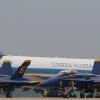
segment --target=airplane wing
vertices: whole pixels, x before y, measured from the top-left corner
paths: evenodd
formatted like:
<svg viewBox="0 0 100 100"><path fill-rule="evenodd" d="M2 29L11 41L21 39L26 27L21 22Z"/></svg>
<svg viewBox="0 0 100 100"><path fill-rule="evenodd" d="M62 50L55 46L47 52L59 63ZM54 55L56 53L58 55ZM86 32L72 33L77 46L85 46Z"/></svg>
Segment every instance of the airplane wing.
<svg viewBox="0 0 100 100"><path fill-rule="evenodd" d="M60 77L72 75L77 73L79 72L75 71L70 70L72 71L66 70L64 70L59 73L55 75L56 74L31 74L27 73L24 75L32 80L41 80L39 81L43 82L48 79L51 78L56 77Z"/></svg>
<svg viewBox="0 0 100 100"><path fill-rule="evenodd" d="M50 78L56 76L53 74L25 74L25 76L34 81L38 81L38 80L42 82Z"/></svg>

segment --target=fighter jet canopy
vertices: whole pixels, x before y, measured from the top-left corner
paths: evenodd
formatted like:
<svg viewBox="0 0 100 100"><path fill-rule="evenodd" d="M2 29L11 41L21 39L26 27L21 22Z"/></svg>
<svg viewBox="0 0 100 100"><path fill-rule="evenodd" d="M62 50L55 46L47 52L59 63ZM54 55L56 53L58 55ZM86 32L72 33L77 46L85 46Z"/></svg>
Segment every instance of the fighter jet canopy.
<svg viewBox="0 0 100 100"><path fill-rule="evenodd" d="M64 76L76 74L80 73L79 72L74 70L65 70L61 71L61 72L56 75L58 76L62 76L60 77Z"/></svg>

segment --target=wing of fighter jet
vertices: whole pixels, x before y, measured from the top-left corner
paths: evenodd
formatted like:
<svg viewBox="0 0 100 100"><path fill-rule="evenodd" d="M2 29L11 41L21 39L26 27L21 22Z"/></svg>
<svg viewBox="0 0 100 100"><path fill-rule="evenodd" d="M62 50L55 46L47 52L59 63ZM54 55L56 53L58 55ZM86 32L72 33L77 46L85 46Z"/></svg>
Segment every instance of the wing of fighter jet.
<svg viewBox="0 0 100 100"><path fill-rule="evenodd" d="M23 77L24 74L27 67L30 65L31 61L32 60L25 60L23 64L20 66L19 67L15 73L13 74L12 75L12 71L10 67L11 67L10 62L11 61L7 60L3 62L3 65L0 71L1 72L0 79L0 88L3 89L4 92L6 97L10 97L13 95L11 93L14 88L24 86L30 86L30 85L34 86L40 83L39 81L31 81L30 79Z"/></svg>

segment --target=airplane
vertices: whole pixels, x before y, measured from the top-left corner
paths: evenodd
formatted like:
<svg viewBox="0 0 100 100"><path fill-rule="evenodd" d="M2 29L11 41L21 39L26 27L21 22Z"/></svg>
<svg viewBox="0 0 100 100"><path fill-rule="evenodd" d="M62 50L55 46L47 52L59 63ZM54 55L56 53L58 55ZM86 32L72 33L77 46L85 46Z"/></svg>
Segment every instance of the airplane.
<svg viewBox="0 0 100 100"><path fill-rule="evenodd" d="M0 88L1 92L3 92L4 93L6 97L12 97L12 90L13 92L15 88L19 88L23 86L34 86L40 83L39 81L32 81L29 79L25 77L23 77L24 74L27 67L30 65L31 61L32 60L25 60L22 64L22 65L18 67L18 68L15 72L14 74L13 72L10 60L4 60L2 66L2 68L0 70Z"/></svg>
<svg viewBox="0 0 100 100"><path fill-rule="evenodd" d="M77 71L72 70L70 71L62 71L55 76L48 79L36 86L34 89L35 92L40 93L44 96L46 95L44 94L46 90L46 93L48 93L46 96L50 96L54 97L52 96L59 97L57 96L64 97L74 97L72 96L77 97L82 96L83 98L86 97L90 98L91 97L97 97L97 91L100 92L100 74L99 75L93 74L86 74L77 72ZM89 93L88 94L88 95L85 94ZM100 93L99 96L100 98ZM99 72L100 73L100 69ZM48 91L49 89L49 92ZM78 94L80 95L77 95Z"/></svg>
<svg viewBox="0 0 100 100"><path fill-rule="evenodd" d="M98 59L77 59L71 58L73 59L69 58L60 58L54 57L56 58L40 57L34 57L22 56L18 56L8 55L0 54L0 66L2 66L3 61L7 59L8 59L13 63L11 64L14 71L15 71L22 62L28 59L32 60L31 61L31 63L28 67L27 72L29 74L36 74L38 77L38 74L55 75L61 71L66 70L75 70L81 73L88 73L88 74L92 73L92 70L95 69L93 68L98 69L96 64L98 61ZM99 70L96 70L96 74L98 74L97 71Z"/></svg>
<svg viewBox="0 0 100 100"><path fill-rule="evenodd" d="M84 83L85 82L87 84L86 82L90 82L90 84L92 80L94 80L94 82L93 83L93 84L97 83L95 82L97 80L98 80L97 84L100 84L99 82L99 77L100 73L99 68L100 64L100 60L98 59L79 59L71 58L73 59L69 58L59 58L55 57L57 58L40 57L35 57L19 56L7 55L1 54L0 59L0 63L2 67L2 62L7 59L8 59L12 62L11 66L12 65L14 72L20 64L24 61L28 59L32 60L31 61L31 63L28 67L27 71L25 75L31 77L34 81L38 81L38 80L40 81L40 85L36 86L37 88L36 92L38 89L38 87L43 86L41 87L46 87L51 85L53 88L55 85L53 85L56 84L59 88L60 81L63 79L63 82L71 81L72 80L77 81L77 83L80 82ZM62 73L68 73L64 75L67 75L68 77L64 77L64 76L62 77L58 76ZM55 81L59 79L60 80L56 82ZM54 84L53 84L50 83L54 82L55 83ZM74 76L72 77L70 77L70 75ZM89 77L87 78L87 75ZM88 79L89 79L90 80L86 80ZM75 77L76 75L77 77ZM69 76L70 78L68 78ZM79 86L78 84L77 86ZM78 76L77 75L78 73ZM94 79L97 79L95 80ZM80 80L82 81L79 81Z"/></svg>

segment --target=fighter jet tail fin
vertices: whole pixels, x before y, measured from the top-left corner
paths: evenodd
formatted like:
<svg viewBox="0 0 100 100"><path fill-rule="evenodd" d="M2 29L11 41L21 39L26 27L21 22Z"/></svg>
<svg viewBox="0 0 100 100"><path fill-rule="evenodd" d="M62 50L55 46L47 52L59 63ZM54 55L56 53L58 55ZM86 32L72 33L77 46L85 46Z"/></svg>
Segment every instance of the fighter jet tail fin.
<svg viewBox="0 0 100 100"><path fill-rule="evenodd" d="M32 60L25 60L25 62L20 66L19 67L15 73L11 76L11 79L18 80L16 79L21 79L23 76L25 72L27 67L30 65L31 61Z"/></svg>
<svg viewBox="0 0 100 100"><path fill-rule="evenodd" d="M9 60L4 60L2 66L2 68L0 70L0 74L5 75L12 76L13 74L13 70L11 65L11 61Z"/></svg>

